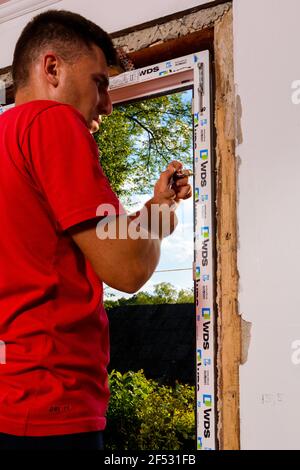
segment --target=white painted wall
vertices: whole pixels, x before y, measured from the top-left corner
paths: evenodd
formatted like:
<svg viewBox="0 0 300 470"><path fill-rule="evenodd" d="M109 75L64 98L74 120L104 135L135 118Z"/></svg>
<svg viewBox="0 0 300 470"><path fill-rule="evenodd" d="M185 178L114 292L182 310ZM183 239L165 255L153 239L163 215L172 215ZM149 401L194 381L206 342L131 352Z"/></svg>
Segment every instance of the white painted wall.
<svg viewBox="0 0 300 470"><path fill-rule="evenodd" d="M129 0L99 0L59 0L50 6L36 10L30 13L0 24L0 38L1 42L0 63L0 68L11 65L15 43L23 28L29 20L39 12L46 10L50 8L64 9L80 13L98 24L110 33L167 15L213 1L214 0L153 0L149 1ZM10 4L17 3L16 0L12 0L0 6L0 21L5 8L10 8ZM17 0L21 4L35 4L42 3L34 0ZM1 46L5 43L5 47Z"/></svg>
<svg viewBox="0 0 300 470"><path fill-rule="evenodd" d="M243 143L236 150L241 159L239 174L239 246L238 259L240 278L240 311L245 319L253 323L252 336L248 361L241 369L241 441L243 449L300 449L299 423L300 419L300 365L293 365L291 359L291 343L300 337L300 222L299 218L300 188L300 107L291 103L291 83L296 79L300 80L300 30L299 26L300 0L234 0L234 12L235 78L238 93L241 97L243 113L242 117Z"/></svg>

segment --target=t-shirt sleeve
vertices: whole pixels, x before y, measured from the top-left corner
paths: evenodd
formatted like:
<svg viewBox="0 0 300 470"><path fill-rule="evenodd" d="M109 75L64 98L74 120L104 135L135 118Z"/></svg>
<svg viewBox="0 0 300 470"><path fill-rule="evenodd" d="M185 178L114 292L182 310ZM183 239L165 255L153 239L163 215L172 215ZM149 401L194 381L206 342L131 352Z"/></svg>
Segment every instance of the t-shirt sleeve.
<svg viewBox="0 0 300 470"><path fill-rule="evenodd" d="M124 214L125 210L112 189L100 165L98 148L81 115L69 105L61 105L53 106L39 113L28 128L23 141L23 147L26 155L29 160L29 170L35 182L49 205L56 222L63 231L72 226L95 217L99 214L99 206L104 205L105 209L104 215Z"/></svg>

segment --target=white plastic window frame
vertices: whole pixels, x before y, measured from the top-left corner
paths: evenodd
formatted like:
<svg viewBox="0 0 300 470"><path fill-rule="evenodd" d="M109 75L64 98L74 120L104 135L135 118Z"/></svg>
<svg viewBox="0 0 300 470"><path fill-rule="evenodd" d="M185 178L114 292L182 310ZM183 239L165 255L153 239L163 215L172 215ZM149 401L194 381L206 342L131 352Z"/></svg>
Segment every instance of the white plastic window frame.
<svg viewBox="0 0 300 470"><path fill-rule="evenodd" d="M213 167L212 134L211 101L211 79L209 50L201 52L136 70L127 72L110 79L110 92L113 104L123 103L139 99L185 89L189 86L193 91L194 180L194 259L193 272L194 276L196 340L195 350L196 370L196 390L197 450L213 450L217 449L216 436L216 421L217 413L216 390L216 337L215 333L216 321L214 268L215 262L213 257L215 240L214 227L214 187L212 175Z"/></svg>

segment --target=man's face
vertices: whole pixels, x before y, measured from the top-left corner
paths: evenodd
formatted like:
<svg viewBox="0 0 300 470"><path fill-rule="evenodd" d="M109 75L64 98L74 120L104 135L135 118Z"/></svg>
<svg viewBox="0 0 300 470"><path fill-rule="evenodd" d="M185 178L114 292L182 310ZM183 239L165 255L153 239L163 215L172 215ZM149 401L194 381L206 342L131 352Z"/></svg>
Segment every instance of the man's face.
<svg viewBox="0 0 300 470"><path fill-rule="evenodd" d="M112 112L112 103L108 91L109 80L108 75L108 69L105 57L101 49L96 46L92 46L92 50L90 54L80 56L76 63L71 65L65 64L63 70L59 84L56 91L58 94L57 100L65 102L74 106L84 117L91 132L96 132L99 128L99 124L101 120L101 115L110 115Z"/></svg>

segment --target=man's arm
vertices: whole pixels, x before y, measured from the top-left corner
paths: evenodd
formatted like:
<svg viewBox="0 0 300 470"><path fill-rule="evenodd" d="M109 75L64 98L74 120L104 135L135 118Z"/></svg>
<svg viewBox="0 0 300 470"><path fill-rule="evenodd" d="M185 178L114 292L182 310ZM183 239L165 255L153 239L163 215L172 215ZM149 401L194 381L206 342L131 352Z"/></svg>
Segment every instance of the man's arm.
<svg viewBox="0 0 300 470"><path fill-rule="evenodd" d="M120 225L125 216L127 230L134 219L135 215L129 216L120 215L109 222L115 224L117 237L113 239L109 238L103 239L98 238L96 231L98 220L91 220L73 227L69 231L73 239L90 262L99 278L110 287L129 293L133 293L140 289L152 275L160 259L161 239L167 235L163 233L162 220L156 228L159 238L142 238L132 239L129 232L125 240L118 237ZM151 205L160 206L164 204L170 207L170 230L168 234L173 232L177 224L177 218L175 212L176 207L175 200L186 199L191 190L186 178L178 183L178 190L169 189L169 185L172 174L182 166L179 162L171 162L166 171L162 173L154 189L154 197L146 203L142 211L146 211L148 219L148 227L152 228Z"/></svg>
<svg viewBox="0 0 300 470"><path fill-rule="evenodd" d="M154 240L150 239L140 239L134 240L130 238L122 239L108 239L102 240L97 237L96 230L97 221L93 220L81 224L69 230L75 242L90 262L98 277L106 284L113 288L129 293L133 293L140 289L151 276L159 262L161 241L158 239ZM116 224L118 234L121 219L125 216L119 216L110 222ZM127 218L126 223L128 227L131 218Z"/></svg>

